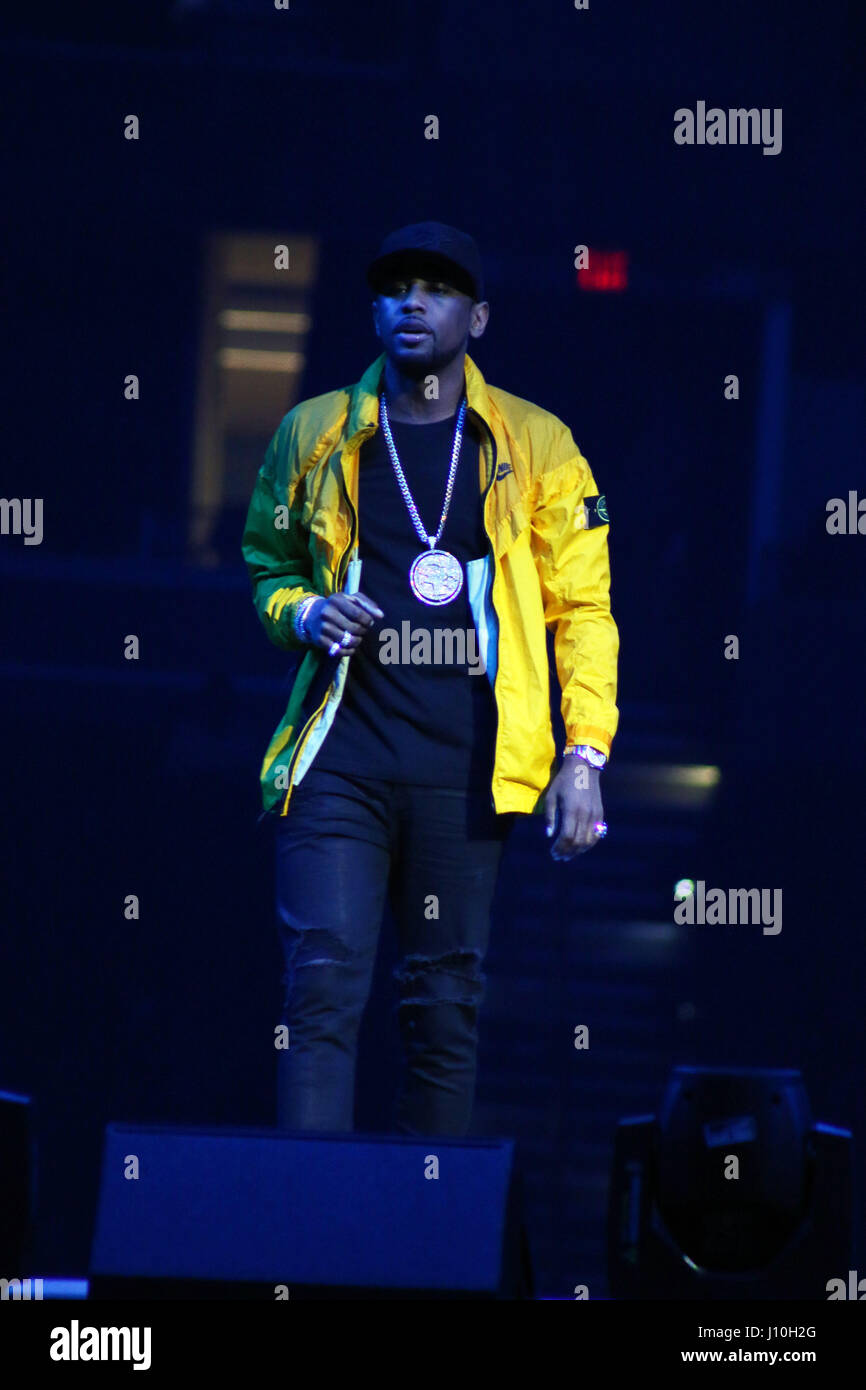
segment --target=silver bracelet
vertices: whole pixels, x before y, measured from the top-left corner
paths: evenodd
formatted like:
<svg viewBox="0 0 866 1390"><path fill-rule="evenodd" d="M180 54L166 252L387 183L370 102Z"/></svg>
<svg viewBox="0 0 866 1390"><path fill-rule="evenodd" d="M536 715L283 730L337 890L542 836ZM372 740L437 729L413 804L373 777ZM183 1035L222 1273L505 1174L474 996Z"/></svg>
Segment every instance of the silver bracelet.
<svg viewBox="0 0 866 1390"><path fill-rule="evenodd" d="M294 616L293 623L294 631L299 640L306 642L310 640L309 635L306 629L306 617L313 604L317 603L318 595L313 595L304 600L299 606Z"/></svg>

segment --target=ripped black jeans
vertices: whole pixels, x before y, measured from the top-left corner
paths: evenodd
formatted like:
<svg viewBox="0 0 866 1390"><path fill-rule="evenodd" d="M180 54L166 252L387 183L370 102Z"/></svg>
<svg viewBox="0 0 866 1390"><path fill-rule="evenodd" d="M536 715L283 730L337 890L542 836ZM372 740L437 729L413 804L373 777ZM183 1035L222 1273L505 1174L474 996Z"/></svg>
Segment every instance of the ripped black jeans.
<svg viewBox="0 0 866 1390"><path fill-rule="evenodd" d="M282 1129L340 1131L353 1129L358 1028L370 992L376 951L387 894L397 926L400 966L396 972L399 1029L406 1060L406 1075L398 1102L395 1129L403 1134L463 1136L469 1128L475 1088L478 1014L485 984L481 968L488 944L491 905L502 849L516 818L514 813L494 814L487 787L474 794L446 788L394 783L328 771L312 766L292 792L287 817L276 817L276 913L286 963L283 1021L289 1028L289 1048L278 1051L278 1124Z"/></svg>

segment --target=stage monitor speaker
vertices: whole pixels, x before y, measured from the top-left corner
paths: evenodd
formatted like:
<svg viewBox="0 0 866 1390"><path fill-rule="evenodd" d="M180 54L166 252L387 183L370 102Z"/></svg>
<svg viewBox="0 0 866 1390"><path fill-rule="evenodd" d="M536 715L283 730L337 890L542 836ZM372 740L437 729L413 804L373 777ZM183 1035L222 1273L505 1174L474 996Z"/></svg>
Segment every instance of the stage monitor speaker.
<svg viewBox="0 0 866 1390"><path fill-rule="evenodd" d="M29 1097L0 1091L0 1239L0 1276L10 1279L21 1279L28 1261L32 1229L32 1219L35 1196L35 1170L32 1129L32 1105Z"/></svg>
<svg viewBox="0 0 866 1390"><path fill-rule="evenodd" d="M91 1298L531 1298L531 1283L513 1141L412 1138L391 1136L294 1134L273 1130L212 1130L114 1124L106 1129L99 1202L90 1264Z"/></svg>

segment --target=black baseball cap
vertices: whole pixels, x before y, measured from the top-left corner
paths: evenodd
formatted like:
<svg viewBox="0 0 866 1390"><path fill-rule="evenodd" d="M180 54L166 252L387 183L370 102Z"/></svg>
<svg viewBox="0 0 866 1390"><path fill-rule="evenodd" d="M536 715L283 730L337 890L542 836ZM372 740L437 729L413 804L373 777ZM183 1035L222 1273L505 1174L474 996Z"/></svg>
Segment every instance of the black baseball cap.
<svg viewBox="0 0 866 1390"><path fill-rule="evenodd" d="M370 288L379 293L386 282L396 274L412 270L429 278L444 276L459 290L478 302L485 298L480 254L473 237L455 228L435 221L427 221L406 226L388 235L381 244L378 254L367 268L366 279Z"/></svg>

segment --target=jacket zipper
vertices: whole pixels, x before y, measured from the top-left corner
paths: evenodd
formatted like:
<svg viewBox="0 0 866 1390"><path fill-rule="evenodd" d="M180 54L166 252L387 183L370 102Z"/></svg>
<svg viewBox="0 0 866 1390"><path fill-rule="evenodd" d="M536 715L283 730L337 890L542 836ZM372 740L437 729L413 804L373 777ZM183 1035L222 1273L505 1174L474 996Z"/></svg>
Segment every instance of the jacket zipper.
<svg viewBox="0 0 866 1390"><path fill-rule="evenodd" d="M311 731L313 725L321 714L330 696L333 685L333 679L329 684L322 701L317 709L311 714L298 737L293 754L288 767L288 785L282 809L281 816L286 816L292 788L292 775L306 739ZM348 559L357 541L357 514L346 489L341 467L341 489L351 512L352 522L349 541L338 563L336 591L342 591Z"/></svg>
<svg viewBox="0 0 866 1390"><path fill-rule="evenodd" d="M492 608L497 619L497 631L498 629L498 617L493 596L493 591L496 571L495 556L492 539L487 529L486 516L486 504L488 496L495 482L497 465L497 455L495 438L482 417L472 412L480 421L490 441L492 453L492 465L490 478L482 497L482 520L489 547L489 552L492 560L490 598ZM499 663L497 650L497 673L494 679L494 705L496 713L496 732L494 740L494 768L495 766L499 727L499 708L495 690L495 683L499 673ZM491 785L490 792L490 800L491 808L495 811L495 801Z"/></svg>

